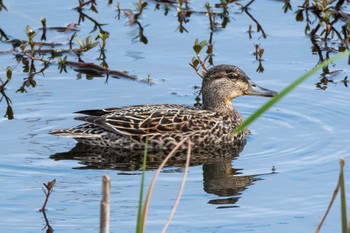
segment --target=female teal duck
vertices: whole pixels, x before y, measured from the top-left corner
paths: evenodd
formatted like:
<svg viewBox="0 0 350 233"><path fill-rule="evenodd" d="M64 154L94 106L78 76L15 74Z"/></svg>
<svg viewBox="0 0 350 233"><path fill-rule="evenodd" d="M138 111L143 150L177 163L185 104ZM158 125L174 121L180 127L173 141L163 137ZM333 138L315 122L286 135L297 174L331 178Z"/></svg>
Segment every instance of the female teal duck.
<svg viewBox="0 0 350 233"><path fill-rule="evenodd" d="M121 148L140 148L144 147L147 135L149 140L149 148L156 149L171 149L179 142L186 137L190 139L193 147L219 146L228 145L240 139L244 138L249 134L247 129L235 136L231 136L231 132L242 122L242 118L238 111L234 109L232 102L233 98L244 95L251 95L271 97L275 96L277 92L260 87L253 83L241 69L232 65L218 65L208 70L202 82L203 109L198 109L191 107L180 105L167 104L151 105L141 105L95 110L89 110L77 112L86 115L75 119L87 122L72 128L51 131L50 133L56 135L71 137L81 143L98 146Z"/></svg>

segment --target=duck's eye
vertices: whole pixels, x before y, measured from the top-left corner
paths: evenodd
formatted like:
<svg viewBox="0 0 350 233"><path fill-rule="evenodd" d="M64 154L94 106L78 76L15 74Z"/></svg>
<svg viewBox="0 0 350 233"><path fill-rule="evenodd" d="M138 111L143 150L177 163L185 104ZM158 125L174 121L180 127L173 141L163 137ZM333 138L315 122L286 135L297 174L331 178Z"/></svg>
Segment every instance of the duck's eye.
<svg viewBox="0 0 350 233"><path fill-rule="evenodd" d="M237 75L234 73L229 73L227 74L228 78L232 79L237 78Z"/></svg>
<svg viewBox="0 0 350 233"><path fill-rule="evenodd" d="M256 87L256 84L255 83L251 83L252 88L253 87Z"/></svg>

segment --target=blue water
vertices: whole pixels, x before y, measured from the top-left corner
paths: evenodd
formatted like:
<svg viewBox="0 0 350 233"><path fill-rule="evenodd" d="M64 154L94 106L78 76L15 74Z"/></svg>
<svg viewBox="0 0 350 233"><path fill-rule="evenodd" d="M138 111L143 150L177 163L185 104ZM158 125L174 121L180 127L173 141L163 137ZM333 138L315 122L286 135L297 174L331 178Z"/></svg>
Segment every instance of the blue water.
<svg viewBox="0 0 350 233"><path fill-rule="evenodd" d="M38 85L34 88L27 88L27 93L15 93L27 76L22 69L22 64L17 64L11 53L0 55L0 77L4 80L6 66L14 66L13 78L6 88L6 94L11 99L15 120L0 119L0 220L1 232L40 232L46 226L43 216L38 210L43 202L42 183L55 179L57 183L48 204L46 213L51 226L57 232L97 232L99 224L99 206L102 175L107 174L112 178L111 203L111 232L134 232L140 181L139 172L102 169L75 169L87 167L78 160L54 160L49 157L56 153L69 151L75 144L74 140L55 137L47 134L49 130L76 125L72 112L80 110L148 103L175 103L193 105L196 91L193 86L200 86L201 80L188 64L194 54L192 47L195 39L209 40L209 21L205 15L193 14L185 26L189 33L180 33L176 30L178 23L175 8L171 8L166 17L162 10L154 11L155 3L151 0L140 21L148 41L147 45L133 39L138 35L138 26L128 26L125 16L118 20L115 4L108 6L106 2L100 1L97 7L99 15L89 11L85 12L100 23L109 23L103 28L111 33L106 46L107 61L111 69L126 71L140 79L152 78L153 85L121 79L101 77L88 80L83 74L81 79L77 79L77 73L68 67L68 73L59 73L55 64L45 71L45 76L38 74L35 79ZM325 91L316 88L315 84L319 79L319 73L304 83L249 127L252 132L243 151L239 157L229 163L234 169L240 169L239 178L260 174L233 196L224 197L204 191L203 167L199 165L190 167L182 200L167 232L313 232L322 217L337 182L340 156L348 160L350 148L348 141L350 126L348 114L349 89L340 81L350 72L345 59L331 66L331 70L341 70L340 75L333 77L336 84L330 83ZM293 12L283 13L283 1L256 1L251 5L250 13L258 20L268 35L264 40L257 31L250 40L247 31L250 24L256 30L254 22L233 3L230 8L230 22L227 27L214 33L214 64L226 63L238 65L255 81L262 86L278 91L317 64L319 58L311 53L309 38L304 33L305 23L296 22L294 12L302 1L293 4ZM45 17L49 26L64 26L78 20L78 14L73 9L78 2L61 3L42 1L31 3L23 1L3 1L9 11L0 11L0 27L12 38L25 39L24 28L29 24L36 30L41 26L39 17ZM171 172L163 172L156 184L147 221L146 232L158 232L162 229L175 199L182 175L176 168L168 168ZM246 117L268 100L256 97L243 97L233 101L236 108ZM336 202L323 228L323 232L340 231L339 201ZM262 73L256 73L258 64L253 55L255 43L265 49L263 65L266 70ZM47 41L66 43L71 35L48 30ZM93 24L86 19L79 27L78 37L85 38L93 28ZM83 61L98 63L99 49L95 48L82 57ZM193 9L205 11L204 4L198 0L190 4ZM147 170L145 183L148 187L155 172ZM121 8L135 8L130 2L120 1ZM6 105L3 100L0 104L0 114L5 115ZM0 43L0 50L12 49L8 43ZM225 199L238 198L236 202L226 204ZM346 165L346 181L350 171Z"/></svg>

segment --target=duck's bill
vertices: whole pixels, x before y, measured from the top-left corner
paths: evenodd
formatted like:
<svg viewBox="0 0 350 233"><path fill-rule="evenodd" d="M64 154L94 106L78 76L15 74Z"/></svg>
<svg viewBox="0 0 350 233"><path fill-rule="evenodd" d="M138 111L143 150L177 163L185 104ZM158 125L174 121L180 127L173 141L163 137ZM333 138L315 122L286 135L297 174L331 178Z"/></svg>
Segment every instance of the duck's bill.
<svg viewBox="0 0 350 233"><path fill-rule="evenodd" d="M278 94L276 91L270 90L259 86L252 82L249 82L249 88L247 92L246 91L246 95L262 96L267 97L273 97Z"/></svg>

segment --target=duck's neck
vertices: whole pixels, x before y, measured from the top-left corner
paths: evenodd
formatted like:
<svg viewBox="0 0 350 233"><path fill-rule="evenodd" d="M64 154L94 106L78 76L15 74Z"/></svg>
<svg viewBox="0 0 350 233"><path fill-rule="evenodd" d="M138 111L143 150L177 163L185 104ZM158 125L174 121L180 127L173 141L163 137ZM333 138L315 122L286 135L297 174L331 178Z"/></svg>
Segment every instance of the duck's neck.
<svg viewBox="0 0 350 233"><path fill-rule="evenodd" d="M236 114L237 112L234 108L234 107L231 101L229 100L225 100L217 98L208 99L203 97L203 108L204 110L208 110L220 113L227 115Z"/></svg>

